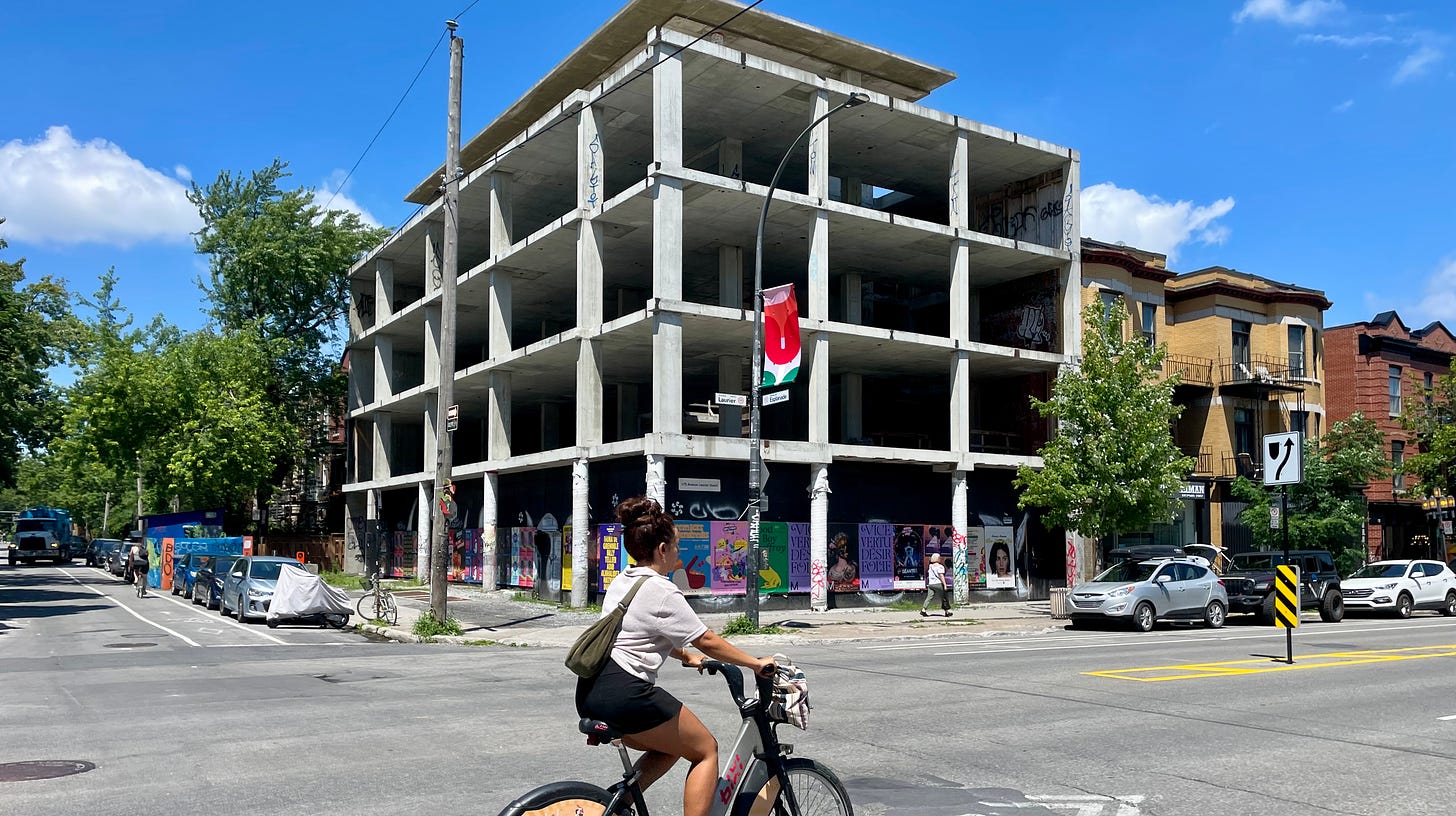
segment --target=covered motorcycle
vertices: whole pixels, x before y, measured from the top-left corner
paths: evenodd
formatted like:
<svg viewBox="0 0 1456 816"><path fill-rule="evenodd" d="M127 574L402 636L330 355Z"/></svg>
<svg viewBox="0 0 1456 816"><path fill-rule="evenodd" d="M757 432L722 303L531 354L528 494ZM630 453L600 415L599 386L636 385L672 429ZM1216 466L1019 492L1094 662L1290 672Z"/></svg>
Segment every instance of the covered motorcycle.
<svg viewBox="0 0 1456 816"><path fill-rule="evenodd" d="M302 568L281 570L266 615L266 621L269 627L275 627L282 623L309 623L340 628L347 624L352 611L347 593L326 583L318 576Z"/></svg>

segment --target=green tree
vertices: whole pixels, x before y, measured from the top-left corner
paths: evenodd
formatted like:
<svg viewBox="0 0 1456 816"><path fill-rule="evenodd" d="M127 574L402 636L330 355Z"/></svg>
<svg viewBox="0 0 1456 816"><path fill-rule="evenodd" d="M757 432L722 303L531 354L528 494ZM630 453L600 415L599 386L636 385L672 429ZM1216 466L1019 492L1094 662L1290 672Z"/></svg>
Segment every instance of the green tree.
<svg viewBox="0 0 1456 816"><path fill-rule="evenodd" d="M1141 337L1127 338L1122 330L1127 311L1120 298L1110 308L1092 303L1082 312L1085 331L1081 367L1064 369L1056 380L1050 400L1031 399L1032 406L1040 415L1056 420L1056 434L1041 450L1043 470L1020 466L1014 483L1021 490L1020 507L1044 507L1044 523L1098 538L1168 521L1174 514L1181 485L1196 461L1176 448L1170 429L1183 409L1172 400L1177 379L1160 376L1166 346L1150 347Z"/></svg>
<svg viewBox="0 0 1456 816"><path fill-rule="evenodd" d="M64 321L69 312L64 284L47 277L22 288L24 258L14 262L0 261L0 486L14 486L20 461L26 451L43 448L55 433L58 413L54 391L46 371L63 360L56 326ZM0 252L9 246L0 238Z"/></svg>
<svg viewBox="0 0 1456 816"><path fill-rule="evenodd" d="M1366 506L1361 491L1370 482L1388 473L1389 466L1384 453L1384 435L1373 421L1356 412L1347 420L1335 422L1323 438L1306 438L1303 451L1304 470L1302 483L1287 486L1289 498L1288 524L1290 549L1327 549L1334 553L1342 574L1346 574L1365 561L1360 531L1366 517ZM1240 515L1241 521L1251 529L1256 547L1276 550L1283 547L1282 530L1270 528L1270 508L1279 503L1279 492L1241 477L1232 484L1232 495L1249 505Z"/></svg>
<svg viewBox="0 0 1456 816"><path fill-rule="evenodd" d="M1447 495L1456 494L1456 374L1446 374L1436 379L1430 392L1422 395L1422 399L1407 403L1402 422L1405 428L1415 433L1419 446L1418 452L1406 458L1401 468L1402 472L1417 477L1422 495L1430 495L1438 488Z"/></svg>

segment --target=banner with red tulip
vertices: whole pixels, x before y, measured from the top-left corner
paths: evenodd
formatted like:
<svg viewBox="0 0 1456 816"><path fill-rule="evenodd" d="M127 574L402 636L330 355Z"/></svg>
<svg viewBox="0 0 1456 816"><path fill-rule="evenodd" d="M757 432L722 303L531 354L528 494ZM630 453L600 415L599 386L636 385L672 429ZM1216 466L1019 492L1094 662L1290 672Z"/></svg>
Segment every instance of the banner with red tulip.
<svg viewBox="0 0 1456 816"><path fill-rule="evenodd" d="M764 361L762 387L769 387L787 384L794 380L800 368L802 352L797 304L793 284L786 284L763 291L764 305Z"/></svg>

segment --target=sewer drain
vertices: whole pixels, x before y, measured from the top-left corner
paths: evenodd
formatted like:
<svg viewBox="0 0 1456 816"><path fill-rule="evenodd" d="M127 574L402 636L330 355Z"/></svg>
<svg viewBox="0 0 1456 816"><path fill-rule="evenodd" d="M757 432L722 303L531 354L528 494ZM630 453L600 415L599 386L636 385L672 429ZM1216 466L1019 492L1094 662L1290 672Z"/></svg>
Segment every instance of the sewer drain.
<svg viewBox="0 0 1456 816"><path fill-rule="evenodd" d="M83 773L97 768L94 762L75 760L40 760L0 764L0 782L12 782L50 779Z"/></svg>
<svg viewBox="0 0 1456 816"><path fill-rule="evenodd" d="M104 648L114 648L125 649L147 647L157 646L158 644L154 642L124 642L122 643L104 644Z"/></svg>

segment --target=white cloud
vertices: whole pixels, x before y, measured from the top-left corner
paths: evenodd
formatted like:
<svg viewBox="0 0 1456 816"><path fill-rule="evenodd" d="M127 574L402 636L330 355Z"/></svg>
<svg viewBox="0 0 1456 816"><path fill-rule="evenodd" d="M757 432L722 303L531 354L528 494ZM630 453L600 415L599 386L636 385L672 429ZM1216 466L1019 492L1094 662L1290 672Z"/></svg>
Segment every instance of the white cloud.
<svg viewBox="0 0 1456 816"><path fill-rule="evenodd" d="M348 187L346 180L347 173L340 169L336 169L319 186L314 193L314 203L322 209L353 211L369 226L381 226L380 222L357 202L344 193Z"/></svg>
<svg viewBox="0 0 1456 816"><path fill-rule="evenodd" d="M191 181L193 177L189 168L181 164L177 164L174 168L173 172L175 177L182 181L187 182Z"/></svg>
<svg viewBox="0 0 1456 816"><path fill-rule="evenodd" d="M1314 24L1344 9L1344 5L1338 0L1302 0L1302 2L1290 2L1290 0L1248 0L1233 19L1237 24L1248 20L1270 20L1284 25L1299 26L1306 26Z"/></svg>
<svg viewBox="0 0 1456 816"><path fill-rule="evenodd" d="M1347 99L1333 107L1332 111L1336 113L1344 113L1350 110L1356 102L1352 99Z"/></svg>
<svg viewBox="0 0 1456 816"><path fill-rule="evenodd" d="M1395 38L1388 35L1368 33L1350 36L1331 34L1301 34L1296 39L1296 43L1303 43L1326 44L1349 48L1358 48L1395 43Z"/></svg>
<svg viewBox="0 0 1456 816"><path fill-rule="evenodd" d="M175 179L132 158L120 147L101 138L79 143L65 126L52 126L41 140L27 144L19 139L0 145L0 213L7 217L6 232L14 241L62 244L95 243L125 246L147 241L182 242L201 225L198 213L185 197L186 188Z"/></svg>
<svg viewBox="0 0 1456 816"><path fill-rule="evenodd" d="M1452 256L1443 261L1427 280L1423 297L1415 306L1413 312L1413 321L1423 325L1430 321L1439 320L1450 329L1456 332L1456 256Z"/></svg>
<svg viewBox="0 0 1456 816"><path fill-rule="evenodd" d="M1197 206L1188 201L1166 202L1156 196L1145 196L1134 190L1121 189L1111 182L1105 182L1083 189L1081 196L1083 234L1091 238L1111 242L1121 241L1138 248L1166 254L1170 260L1175 259L1179 247L1190 241L1205 244L1222 244L1227 238L1230 230L1216 221L1232 210L1235 203L1232 197L1223 198L1205 206Z"/></svg>
<svg viewBox="0 0 1456 816"><path fill-rule="evenodd" d="M1428 72L1430 68L1443 59L1444 55L1442 51L1432 45L1422 45L1404 59L1401 63L1392 79L1393 83L1398 84L1418 78Z"/></svg>

